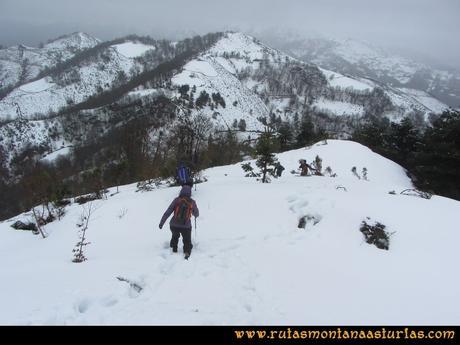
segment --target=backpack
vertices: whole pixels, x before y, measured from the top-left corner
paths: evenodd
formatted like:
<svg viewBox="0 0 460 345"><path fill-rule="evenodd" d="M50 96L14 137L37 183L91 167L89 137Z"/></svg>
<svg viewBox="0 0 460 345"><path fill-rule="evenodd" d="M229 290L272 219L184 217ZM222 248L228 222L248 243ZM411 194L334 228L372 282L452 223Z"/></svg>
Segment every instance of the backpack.
<svg viewBox="0 0 460 345"><path fill-rule="evenodd" d="M190 173L188 168L184 166L181 166L178 171L178 179L181 184L185 184L190 181Z"/></svg>
<svg viewBox="0 0 460 345"><path fill-rule="evenodd" d="M192 214L193 206L193 201L190 199L183 197L181 197L176 205L174 212L174 217L175 223L183 225L186 225L187 221L190 220Z"/></svg>

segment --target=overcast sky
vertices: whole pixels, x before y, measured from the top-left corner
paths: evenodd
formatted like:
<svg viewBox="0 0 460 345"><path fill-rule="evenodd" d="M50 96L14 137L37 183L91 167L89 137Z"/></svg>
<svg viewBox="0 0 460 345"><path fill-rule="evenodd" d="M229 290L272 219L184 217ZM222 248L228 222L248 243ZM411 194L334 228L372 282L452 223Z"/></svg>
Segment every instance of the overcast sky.
<svg viewBox="0 0 460 345"><path fill-rule="evenodd" d="M276 27L291 28L303 33L315 32L327 35L360 39L385 47L398 47L407 51L420 54L460 68L460 0L225 0L52 0L0 0L0 44L9 45L21 43L32 45L70 32L83 31L104 40L122 36L131 33L150 35L155 38L167 38L228 29L259 30Z"/></svg>

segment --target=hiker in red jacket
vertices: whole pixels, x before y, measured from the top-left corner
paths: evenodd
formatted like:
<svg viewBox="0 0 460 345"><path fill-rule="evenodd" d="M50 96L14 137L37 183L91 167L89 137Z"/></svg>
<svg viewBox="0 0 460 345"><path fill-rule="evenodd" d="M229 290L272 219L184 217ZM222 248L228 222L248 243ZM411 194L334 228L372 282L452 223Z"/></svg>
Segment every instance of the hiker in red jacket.
<svg viewBox="0 0 460 345"><path fill-rule="evenodd" d="M191 216L198 217L199 213L196 203L191 197L191 187L185 184L180 191L179 197L175 198L165 212L160 222L159 227L161 229L168 218L174 211L174 216L171 218L170 227L172 233L172 237L170 242L170 246L173 250L173 252L177 252L177 248L180 235L182 236L184 256L187 260L190 255L193 247L191 240Z"/></svg>

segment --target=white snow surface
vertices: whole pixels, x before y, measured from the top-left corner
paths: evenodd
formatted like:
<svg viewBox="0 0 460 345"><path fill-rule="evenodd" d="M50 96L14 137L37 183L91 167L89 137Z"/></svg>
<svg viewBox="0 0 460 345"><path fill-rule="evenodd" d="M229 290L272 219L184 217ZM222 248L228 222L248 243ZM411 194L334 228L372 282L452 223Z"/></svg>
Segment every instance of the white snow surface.
<svg viewBox="0 0 460 345"><path fill-rule="evenodd" d="M329 83L333 87L337 87L345 89L349 88L360 91L371 91L374 87L370 80L362 78L359 81L358 78L354 78L349 76L347 76L331 71L321 68L319 68L323 73L326 77Z"/></svg>
<svg viewBox="0 0 460 345"><path fill-rule="evenodd" d="M441 113L449 109L449 107L432 96L424 91L406 88L397 88L402 91L407 95L411 96L424 106L436 113Z"/></svg>
<svg viewBox="0 0 460 345"><path fill-rule="evenodd" d="M138 42L136 42L129 41L121 44L113 45L113 46L118 52L126 57L131 58L142 56L146 51L151 50L155 49L155 47L150 45L146 45Z"/></svg>
<svg viewBox="0 0 460 345"><path fill-rule="evenodd" d="M364 114L364 110L363 106L350 103L329 100L322 98L320 98L313 103L313 106L321 110L332 114L336 116L349 115L357 115L361 116Z"/></svg>
<svg viewBox="0 0 460 345"><path fill-rule="evenodd" d="M57 150L47 154L43 157L42 158L41 160L49 162L51 162L55 161L58 157L63 156L65 156L69 154L71 150L71 146L65 146L67 147L62 147Z"/></svg>
<svg viewBox="0 0 460 345"><path fill-rule="evenodd" d="M53 87L54 83L50 82L50 78L46 77L33 82L28 83L19 87L20 90L29 93L34 93L38 92L45 91Z"/></svg>
<svg viewBox="0 0 460 345"><path fill-rule="evenodd" d="M10 227L13 220L28 218L24 214L0 224L0 274L2 281L0 299L0 324L126 324L249 325L253 324L348 325L458 324L460 320L459 277L455 274L460 259L458 221L460 202L434 195L430 200L398 194L404 189L413 188L402 167L353 142L329 140L327 145L319 143L309 148L282 153L277 156L286 169L282 177L267 185L245 177L240 164L212 168L203 172L209 181L198 185L193 194L201 213L192 237L195 245L190 260L184 260L181 253L173 254L169 247L170 233L167 223L162 230L157 229L161 215L180 190L176 187L157 189L150 192L136 192L135 184L121 187L120 192L94 204L97 208L90 221L87 233L86 263L71 263L73 248L78 240L76 224L82 212L82 206L75 204L69 207L63 219L44 226L49 235L46 239ZM381 250L365 242L359 230L360 224L367 217L385 224L391 235L389 251ZM310 163L318 154L323 160L323 168L329 166L339 177L300 177L288 173L298 168L298 159L305 158ZM299 217L311 215L320 221L315 225L308 221L306 229L297 228ZM116 276L127 277L144 288L139 294ZM354 165L360 173L363 167L367 167L369 181L357 178L350 170ZM394 189L397 195L387 194Z"/></svg>

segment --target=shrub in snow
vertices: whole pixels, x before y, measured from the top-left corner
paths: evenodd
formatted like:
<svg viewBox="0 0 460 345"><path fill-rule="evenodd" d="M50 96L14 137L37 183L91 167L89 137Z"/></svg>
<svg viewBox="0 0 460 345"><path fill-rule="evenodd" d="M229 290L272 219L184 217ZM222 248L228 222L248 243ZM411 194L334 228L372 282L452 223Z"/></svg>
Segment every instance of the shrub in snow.
<svg viewBox="0 0 460 345"><path fill-rule="evenodd" d="M324 174L325 175L332 177L337 177L337 175L335 172L334 174L330 166L329 166L325 169Z"/></svg>
<svg viewBox="0 0 460 345"><path fill-rule="evenodd" d="M102 193L94 193L90 194L78 197L74 200L80 205L82 205L88 202L90 202L96 200L102 199L103 195ZM106 190L104 193L107 192Z"/></svg>
<svg viewBox="0 0 460 345"><path fill-rule="evenodd" d="M313 226L319 223L321 219L320 218L320 217L312 215L305 215L299 219L298 228L302 228L305 229L307 225L307 224L311 223Z"/></svg>
<svg viewBox="0 0 460 345"><path fill-rule="evenodd" d="M359 179L361 179L361 178L357 172L357 169L355 165L351 170L354 175Z"/></svg>
<svg viewBox="0 0 460 345"><path fill-rule="evenodd" d="M71 201L67 199L61 199L59 200L55 200L57 201L53 202L53 206L56 207L63 207L67 206L71 204Z"/></svg>
<svg viewBox="0 0 460 345"><path fill-rule="evenodd" d="M368 172L366 167L363 167L362 171L362 175L364 180L368 181L367 172Z"/></svg>
<svg viewBox="0 0 460 345"><path fill-rule="evenodd" d="M208 180L206 176L202 176L202 172L197 172L199 173L195 174L193 180L194 184L197 184L207 182Z"/></svg>
<svg viewBox="0 0 460 345"><path fill-rule="evenodd" d="M396 192L393 190L391 191L387 194L396 195Z"/></svg>
<svg viewBox="0 0 460 345"><path fill-rule="evenodd" d="M37 228L35 224L31 222L25 223L19 220L17 221L11 225L11 227L17 230L27 230L31 231L35 234L37 234L39 233Z"/></svg>
<svg viewBox="0 0 460 345"><path fill-rule="evenodd" d="M374 224L368 224L365 220L361 224L360 230L363 234L367 243L375 245L377 248L387 250L389 249L389 241L391 234L385 231L386 226L381 223L377 222ZM366 218L369 220L371 218Z"/></svg>
<svg viewBox="0 0 460 345"><path fill-rule="evenodd" d="M158 189L161 184L161 181L158 179L149 179L147 180L138 182L136 186L137 188L136 192L146 192L151 191L155 189Z"/></svg>
<svg viewBox="0 0 460 345"><path fill-rule="evenodd" d="M59 221L65 214L65 207L71 204L71 201L66 199L60 199L62 200L57 200L52 203L52 205L55 211L55 213Z"/></svg>
<svg viewBox="0 0 460 345"><path fill-rule="evenodd" d="M432 195L431 193L421 191L413 189L405 189L407 190L403 190L400 194L404 195L415 196L426 199L431 199Z"/></svg>
<svg viewBox="0 0 460 345"><path fill-rule="evenodd" d="M322 160L318 155L314 158L316 159L311 163L311 165L314 170L314 175L321 176L323 176L322 171Z"/></svg>
<svg viewBox="0 0 460 345"><path fill-rule="evenodd" d="M80 240L76 243L75 248L71 251L75 254L72 262L76 263L80 263L88 260L84 254L84 248L91 243L86 241L86 232L88 229L91 216L94 213L95 209L91 202L87 207L83 206L83 211L80 217L80 222L76 226L80 228L79 232Z"/></svg>

